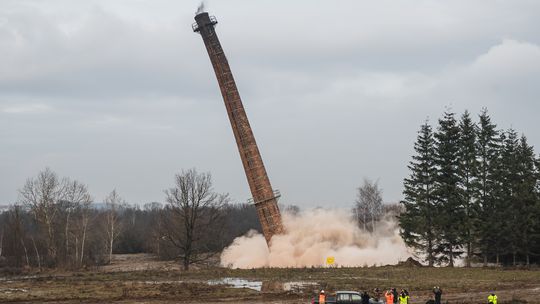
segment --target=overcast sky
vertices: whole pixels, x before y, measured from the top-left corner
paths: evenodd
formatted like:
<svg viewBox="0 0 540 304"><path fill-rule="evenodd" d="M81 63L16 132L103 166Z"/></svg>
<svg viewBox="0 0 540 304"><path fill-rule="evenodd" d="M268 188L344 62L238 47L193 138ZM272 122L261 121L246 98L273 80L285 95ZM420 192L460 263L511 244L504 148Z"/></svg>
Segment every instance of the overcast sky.
<svg viewBox="0 0 540 304"><path fill-rule="evenodd" d="M537 124L540 105L540 1L446 1L409 1L375 0L328 1L206 0L206 9L219 20L217 31L233 71L273 186L283 192L282 202L306 207L350 207L362 178L378 179L387 203L401 200L402 182L419 127L427 117L434 125L447 106L460 113L468 108L475 116L486 106L500 128L512 127L527 135L532 145L540 146L540 129ZM14 202L24 181L46 167L87 184L96 201L101 201L114 187L128 202L140 204L164 200L163 190L172 186L174 173L194 167L201 171L212 171L216 191L229 193L235 202L242 202L251 196L212 67L200 36L192 32L191 25L199 1L180 0L0 0L0 205Z"/></svg>

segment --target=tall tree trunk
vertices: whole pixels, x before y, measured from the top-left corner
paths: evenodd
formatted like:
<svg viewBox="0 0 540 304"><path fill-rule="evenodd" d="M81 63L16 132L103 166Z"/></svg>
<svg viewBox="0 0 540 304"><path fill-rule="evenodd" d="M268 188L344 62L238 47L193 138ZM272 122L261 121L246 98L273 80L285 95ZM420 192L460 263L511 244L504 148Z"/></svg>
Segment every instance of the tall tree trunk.
<svg viewBox="0 0 540 304"><path fill-rule="evenodd" d="M472 249L472 245L470 241L468 241L467 244L467 254L466 263L466 267L471 267L471 263ZM470 238L470 232L468 232L469 236Z"/></svg>
<svg viewBox="0 0 540 304"><path fill-rule="evenodd" d="M191 261L192 249L191 244L192 246L192 240L191 233L188 232L187 234L185 251L184 252L184 257L183 262L184 270L189 270L189 268Z"/></svg>
<svg viewBox="0 0 540 304"><path fill-rule="evenodd" d="M46 222L48 235L47 236L47 252L48 258L52 260L54 262L56 262L56 251L54 239L53 227L53 223L51 222L47 219Z"/></svg>
<svg viewBox="0 0 540 304"><path fill-rule="evenodd" d="M525 242L524 241L525 245L523 249L523 250L525 254L526 262L526 266L529 266L530 264L530 252L529 247L528 245L530 241L526 232L525 233L525 237L523 238Z"/></svg>
<svg viewBox="0 0 540 304"><path fill-rule="evenodd" d="M113 241L114 243L114 223L115 222L111 221L111 226L110 228L111 230L109 244L109 263L113 262L112 261Z"/></svg>
<svg viewBox="0 0 540 304"><path fill-rule="evenodd" d="M84 255L85 243L87 227L88 223L88 219L83 219L83 233L81 243L80 264L82 267L84 260Z"/></svg>
<svg viewBox="0 0 540 304"><path fill-rule="evenodd" d="M70 214L70 210L68 210L66 218L65 237L65 243L66 249L65 253L66 263L68 263L69 259L69 224Z"/></svg>
<svg viewBox="0 0 540 304"><path fill-rule="evenodd" d="M449 267L454 267L454 257L453 248L454 247L450 246L449 259Z"/></svg>
<svg viewBox="0 0 540 304"><path fill-rule="evenodd" d="M157 241L157 256L160 257L160 239L158 236Z"/></svg>
<svg viewBox="0 0 540 304"><path fill-rule="evenodd" d="M186 226L190 228L186 231L186 244L184 252L184 257L183 261L184 265L184 270L189 270L189 268L191 261L192 250L193 238L191 233L193 232L192 227L193 226L188 225Z"/></svg>
<svg viewBox="0 0 540 304"><path fill-rule="evenodd" d="M39 252L35 243L35 241L33 237L31 238L32 240L33 246L35 251L38 264L38 267L40 271L42 271L41 260L39 253Z"/></svg>
<svg viewBox="0 0 540 304"><path fill-rule="evenodd" d="M433 231L432 216L431 203L429 198L428 197L426 201L427 211L427 220L428 222L427 233L428 249L427 247L428 259L428 265L429 267L433 267L435 262L435 258L433 253L434 241ZM431 191L429 186L427 186L427 194Z"/></svg>
<svg viewBox="0 0 540 304"><path fill-rule="evenodd" d="M363 220L364 231L367 231L367 223L366 223L367 221L365 212L364 211Z"/></svg>
<svg viewBox="0 0 540 304"><path fill-rule="evenodd" d="M427 250L428 256L428 265L429 267L433 267L434 265L433 248L433 243L431 235L431 233L428 237L428 246Z"/></svg>
<svg viewBox="0 0 540 304"><path fill-rule="evenodd" d="M189 258L185 256L184 259L183 264L183 268L185 271L189 270L189 267L190 263Z"/></svg>
<svg viewBox="0 0 540 304"><path fill-rule="evenodd" d="M78 267L79 261L79 251L78 238L79 237L75 236L75 259L74 266L77 267Z"/></svg>
<svg viewBox="0 0 540 304"><path fill-rule="evenodd" d="M24 242L22 238L20 240L24 250L26 262L27 267L30 267L29 257L28 254L27 249Z"/></svg>

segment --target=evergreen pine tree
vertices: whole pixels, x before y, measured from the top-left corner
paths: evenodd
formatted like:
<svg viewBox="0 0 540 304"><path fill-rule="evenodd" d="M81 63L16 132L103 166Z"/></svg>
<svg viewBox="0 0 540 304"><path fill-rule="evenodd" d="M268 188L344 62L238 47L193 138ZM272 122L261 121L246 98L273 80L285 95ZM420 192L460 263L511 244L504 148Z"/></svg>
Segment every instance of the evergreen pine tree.
<svg viewBox="0 0 540 304"><path fill-rule="evenodd" d="M459 149L458 153L459 175L459 184L461 189L462 207L464 213L462 230L463 240L466 255L465 258L466 266L470 267L477 239L477 234L475 228L479 210L476 199L478 188L478 182L477 178L478 174L478 165L476 148L476 125L472 120L468 111L465 111L459 123Z"/></svg>
<svg viewBox="0 0 540 304"><path fill-rule="evenodd" d="M474 254L478 252L483 256L485 266L493 257L497 263L511 263L515 265L522 260L528 265L537 261L540 254L540 158L536 157L533 147L529 145L525 136L518 138L516 130L498 131L485 109L479 115L479 124L473 123L467 110L462 116L458 124L453 113L446 110L435 133L427 122L422 125L414 146L415 154L409 164L410 176L404 179L404 211L399 217L402 236L407 245L424 254L429 265L447 261L449 266L454 266L456 258L463 254L462 249L466 249L466 265L470 266Z"/></svg>
<svg viewBox="0 0 540 304"><path fill-rule="evenodd" d="M501 182L499 186L497 202L498 202L494 215L494 219L501 223L498 231L497 244L498 252L511 254L513 266L517 264L517 257L519 246L519 234L518 230L520 225L518 222L520 217L518 208L519 190L519 170L518 148L519 142L517 132L510 128L506 133L501 150L500 177Z"/></svg>
<svg viewBox="0 0 540 304"><path fill-rule="evenodd" d="M436 187L435 191L437 202L438 228L438 234L440 238L437 249L437 252L441 253L448 262L449 267L453 267L455 259L463 253L459 250L462 248L464 213L462 201L462 192L459 186L460 181L459 162L459 148L460 134L454 113L446 111L443 118L439 120L439 125L437 131L434 135L436 142L436 152L435 161L438 171L436 178Z"/></svg>
<svg viewBox="0 0 540 304"><path fill-rule="evenodd" d="M498 224L492 220L495 208L495 195L494 191L496 186L497 162L500 147L499 134L486 109L483 109L479 117L479 122L477 132L477 156L478 162L476 190L475 192L477 203L479 209L478 219L475 223L475 229L478 234L478 239L481 253L483 257L484 266L487 266L488 260L493 250L497 235L496 234Z"/></svg>
<svg viewBox="0 0 540 304"><path fill-rule="evenodd" d="M434 194L436 171L434 156L435 156L435 143L431 126L427 122L422 125L414 147L416 153L413 157L408 167L410 171L410 176L404 180L404 200L401 202L404 207L404 212L400 215L399 219L401 230L401 235L408 246L412 247L421 252L426 254L426 259L429 266L433 266L436 261L434 249L436 244L435 230L436 218L435 199Z"/></svg>
<svg viewBox="0 0 540 304"><path fill-rule="evenodd" d="M525 258L526 265L530 265L530 259L532 252L531 246L536 238L535 223L538 219L538 214L536 210L537 199L535 190L538 180L535 165L535 156L533 147L528 144L526 137L523 134L519 141L517 152L518 173L516 205L512 207L517 211L517 220L514 226L518 236L518 250Z"/></svg>
<svg viewBox="0 0 540 304"><path fill-rule="evenodd" d="M536 184L535 189L535 203L533 209L532 222L530 242L530 248L531 254L536 257L536 263L540 263L538 256L540 256L540 158L536 158L535 165Z"/></svg>

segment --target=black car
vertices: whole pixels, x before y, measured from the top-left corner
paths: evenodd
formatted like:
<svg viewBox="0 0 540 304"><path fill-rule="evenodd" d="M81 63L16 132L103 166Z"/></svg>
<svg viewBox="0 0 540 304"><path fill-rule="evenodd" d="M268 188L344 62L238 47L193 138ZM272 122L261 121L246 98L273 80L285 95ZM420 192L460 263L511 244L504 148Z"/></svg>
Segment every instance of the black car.
<svg viewBox="0 0 540 304"><path fill-rule="evenodd" d="M327 296L325 300L325 304L361 304L362 302L361 295L359 292L351 291L337 291L335 295L336 296ZM312 301L311 303L314 304L319 304L319 296L316 296Z"/></svg>

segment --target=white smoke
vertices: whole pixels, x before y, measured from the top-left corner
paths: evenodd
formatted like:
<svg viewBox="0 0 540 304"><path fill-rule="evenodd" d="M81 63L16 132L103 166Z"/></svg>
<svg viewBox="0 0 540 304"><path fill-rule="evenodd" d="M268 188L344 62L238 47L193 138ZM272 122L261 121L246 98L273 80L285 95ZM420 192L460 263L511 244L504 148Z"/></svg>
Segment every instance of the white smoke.
<svg viewBox="0 0 540 304"><path fill-rule="evenodd" d="M205 5L203 0L198 7L196 12L196 16L197 15L204 12L205 10Z"/></svg>
<svg viewBox="0 0 540 304"><path fill-rule="evenodd" d="M388 218L378 222L376 232L372 233L359 229L355 222L347 212L340 210L328 210L318 209L294 215L283 214L283 223L287 234L273 236L270 248L267 247L264 237L256 231L250 231L244 236L236 238L231 245L224 250L221 255L221 265L234 268L283 267L296 267L325 266L327 257L335 257L335 266L354 266L395 264L406 259L411 256L399 234L395 220Z"/></svg>

